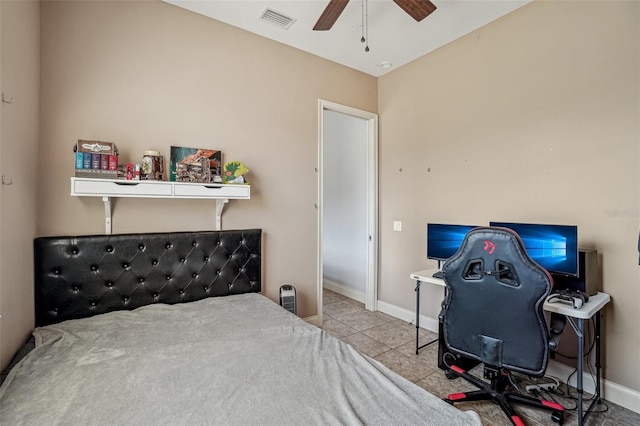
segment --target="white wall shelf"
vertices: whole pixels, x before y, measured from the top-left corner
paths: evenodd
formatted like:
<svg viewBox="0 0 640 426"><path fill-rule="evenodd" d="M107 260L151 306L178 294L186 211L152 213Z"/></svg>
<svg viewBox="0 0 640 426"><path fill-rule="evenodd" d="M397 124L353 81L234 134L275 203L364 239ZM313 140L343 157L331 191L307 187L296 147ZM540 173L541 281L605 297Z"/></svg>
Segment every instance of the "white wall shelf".
<svg viewBox="0 0 640 426"><path fill-rule="evenodd" d="M216 201L215 215L216 219L216 230L221 230L221 217L224 206L231 199L250 199L250 185L202 183L193 183L157 181L122 180L87 178L79 178L71 177L71 196L86 197L101 197L104 203L105 211L105 233L111 234L112 230L111 221L111 198L120 198L125 197L136 198L187 199L212 199Z"/></svg>

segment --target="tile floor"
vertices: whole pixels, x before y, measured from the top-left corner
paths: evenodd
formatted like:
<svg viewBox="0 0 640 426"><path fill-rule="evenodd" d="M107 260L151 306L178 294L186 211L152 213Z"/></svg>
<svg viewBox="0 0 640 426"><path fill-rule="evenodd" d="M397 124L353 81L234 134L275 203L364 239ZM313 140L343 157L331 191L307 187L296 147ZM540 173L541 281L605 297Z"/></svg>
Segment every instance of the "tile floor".
<svg viewBox="0 0 640 426"><path fill-rule="evenodd" d="M359 351L379 361L400 375L439 397L446 397L449 393L474 389L474 387L461 379L449 380L437 366L437 343L421 349L419 355L415 355L415 326L380 312L370 312L365 310L363 304L339 294L325 289L323 310L324 322L322 328L330 334L349 344ZM590 415L587 426L640 426L640 415L610 402L605 401L596 406L600 413ZM474 402L459 405L462 409L467 408L478 412L484 425L512 425L497 405L487 402ZM519 406L516 410L528 426L545 425L554 425L547 411ZM564 425L577 425L576 398L553 396L557 401L566 407ZM425 342L438 336L434 333L421 329L421 342ZM576 396L575 389L571 388L571 396ZM560 389L566 394L566 386L562 385ZM591 396L586 394L585 399Z"/></svg>

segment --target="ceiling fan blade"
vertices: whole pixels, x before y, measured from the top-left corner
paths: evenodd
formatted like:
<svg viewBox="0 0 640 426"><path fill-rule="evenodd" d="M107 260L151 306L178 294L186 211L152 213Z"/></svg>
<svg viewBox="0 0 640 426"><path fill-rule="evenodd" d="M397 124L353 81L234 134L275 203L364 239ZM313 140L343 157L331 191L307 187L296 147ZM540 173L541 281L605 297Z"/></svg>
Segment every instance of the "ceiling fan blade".
<svg viewBox="0 0 640 426"><path fill-rule="evenodd" d="M313 28L313 30L322 31L331 29L334 24L343 11L349 1L350 0L331 0L327 6Z"/></svg>
<svg viewBox="0 0 640 426"><path fill-rule="evenodd" d="M399 6L407 13L418 22L419 22L436 10L436 6L432 2L428 0L393 0Z"/></svg>

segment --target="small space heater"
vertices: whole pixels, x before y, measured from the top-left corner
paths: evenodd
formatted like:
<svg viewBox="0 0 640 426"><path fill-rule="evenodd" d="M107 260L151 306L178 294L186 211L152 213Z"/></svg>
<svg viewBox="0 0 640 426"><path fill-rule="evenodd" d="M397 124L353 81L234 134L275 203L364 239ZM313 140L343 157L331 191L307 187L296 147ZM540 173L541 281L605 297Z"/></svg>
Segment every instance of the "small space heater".
<svg viewBox="0 0 640 426"><path fill-rule="evenodd" d="M292 313L297 315L296 292L295 287L289 284L285 284L280 287L280 304L283 308Z"/></svg>

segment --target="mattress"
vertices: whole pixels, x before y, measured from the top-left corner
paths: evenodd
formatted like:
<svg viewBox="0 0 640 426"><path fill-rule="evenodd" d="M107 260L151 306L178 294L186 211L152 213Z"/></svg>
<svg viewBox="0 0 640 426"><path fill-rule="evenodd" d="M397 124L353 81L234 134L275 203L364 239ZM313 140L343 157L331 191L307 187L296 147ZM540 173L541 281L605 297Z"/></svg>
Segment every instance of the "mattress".
<svg viewBox="0 0 640 426"><path fill-rule="evenodd" d="M34 332L36 347L12 369L0 390L0 417L3 425L45 425L68 424L99 425L177 425L181 424L264 425L338 424L397 425L480 425L478 414L458 410L320 329L303 321L260 294L248 293L173 305L153 304L130 311L117 311L36 328Z"/></svg>

